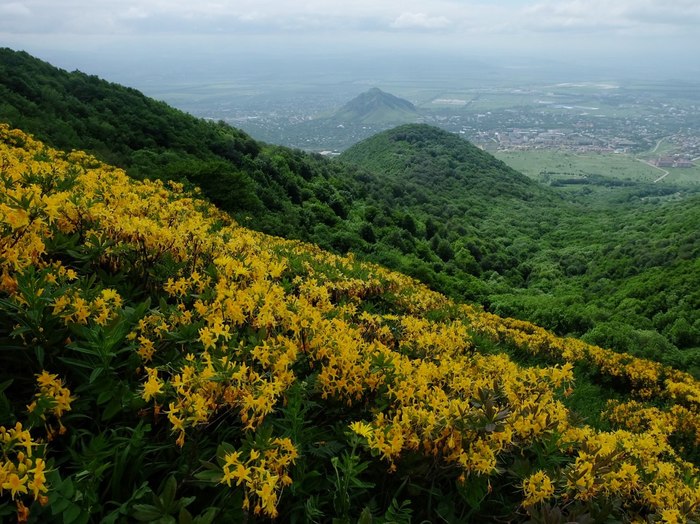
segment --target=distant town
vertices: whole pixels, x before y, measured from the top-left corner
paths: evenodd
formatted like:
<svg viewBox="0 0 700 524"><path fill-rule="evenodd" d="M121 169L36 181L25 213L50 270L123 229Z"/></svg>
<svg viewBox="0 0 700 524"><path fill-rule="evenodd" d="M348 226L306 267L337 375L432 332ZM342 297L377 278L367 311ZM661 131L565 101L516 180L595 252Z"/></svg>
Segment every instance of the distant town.
<svg viewBox="0 0 700 524"><path fill-rule="evenodd" d="M697 98L697 86L668 84L642 86L623 86L613 83L587 83L583 82L529 87L478 88L438 90L430 97L423 91L402 88L415 96L403 96L418 108L413 121L431 124L458 134L482 148L492 151L563 150L580 154L599 153L619 153L644 156L645 161L660 168L682 169L697 166L700 161L700 104ZM329 155L337 154L359 141L401 122L375 122L339 121L329 117L349 100L346 92L314 92L313 96L298 94L245 100L222 96L206 105L200 105L184 108L203 117L225 121L248 132L257 139Z"/></svg>

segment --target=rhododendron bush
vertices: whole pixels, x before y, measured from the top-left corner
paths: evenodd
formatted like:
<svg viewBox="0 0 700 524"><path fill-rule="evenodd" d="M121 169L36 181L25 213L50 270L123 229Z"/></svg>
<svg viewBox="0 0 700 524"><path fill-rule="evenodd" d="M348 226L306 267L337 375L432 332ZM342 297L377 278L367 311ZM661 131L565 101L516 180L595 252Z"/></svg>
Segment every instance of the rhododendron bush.
<svg viewBox="0 0 700 524"><path fill-rule="evenodd" d="M643 522L681 522L699 519L700 488L694 459L700 436L700 389L693 377L661 365L554 335L528 323L490 315L473 306L457 304L402 275L304 244L267 236L238 226L226 215L177 184L136 181L82 153L60 153L4 125L0 129L0 350L0 514L23 521L104 522L172 520L178 522L254 521L258 520L372 522L516 520L541 522L621 520ZM617 383L622 398L611 401L599 424L591 425L566 400L576 390L575 370L582 366Z"/></svg>

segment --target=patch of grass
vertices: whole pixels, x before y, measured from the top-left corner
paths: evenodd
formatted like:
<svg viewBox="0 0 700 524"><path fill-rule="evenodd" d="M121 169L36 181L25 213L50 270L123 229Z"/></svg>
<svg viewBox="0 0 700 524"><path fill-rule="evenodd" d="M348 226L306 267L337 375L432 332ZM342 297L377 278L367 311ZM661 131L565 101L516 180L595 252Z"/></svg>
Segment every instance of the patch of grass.
<svg viewBox="0 0 700 524"><path fill-rule="evenodd" d="M601 176L621 180L628 180L642 182L652 182L662 174L657 168L648 165L628 155L608 153L598 153L578 154L562 151L536 151L497 152L495 156L515 169L532 178L542 181L547 175L560 176Z"/></svg>

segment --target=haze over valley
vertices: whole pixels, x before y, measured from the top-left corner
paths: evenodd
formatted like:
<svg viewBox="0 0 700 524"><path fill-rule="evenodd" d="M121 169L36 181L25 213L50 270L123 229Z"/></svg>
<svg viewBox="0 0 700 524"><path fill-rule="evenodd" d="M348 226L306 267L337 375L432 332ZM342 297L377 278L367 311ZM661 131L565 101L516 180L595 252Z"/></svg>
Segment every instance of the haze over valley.
<svg viewBox="0 0 700 524"><path fill-rule="evenodd" d="M667 173L667 182L696 184L700 179L697 160L700 156L700 106L697 95L700 90L700 73L686 60L637 63L620 58L620 64L611 64L609 56L596 60L573 57L574 65L561 58L502 56L479 57L468 50L466 55L397 51L394 55L378 49L376 53L342 54L336 58L312 56L237 58L228 66L221 62L221 70L177 69L114 72L114 76L123 76L147 94L202 118L224 121L247 132L259 140L325 154L336 154L380 131L405 122L428 123L457 134L538 178L543 173L610 175L622 164L625 173L639 169L641 180L655 180ZM415 116L396 118L386 114L364 121L338 115L344 105L375 88L415 105ZM547 153L557 151L592 159L567 171L551 161ZM601 155L610 161L600 161Z"/></svg>

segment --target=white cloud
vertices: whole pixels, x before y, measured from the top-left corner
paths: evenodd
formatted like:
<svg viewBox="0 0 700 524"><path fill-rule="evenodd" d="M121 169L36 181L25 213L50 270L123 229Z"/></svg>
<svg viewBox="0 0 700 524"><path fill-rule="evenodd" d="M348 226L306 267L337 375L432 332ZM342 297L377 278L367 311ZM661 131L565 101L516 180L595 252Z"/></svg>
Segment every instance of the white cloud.
<svg viewBox="0 0 700 524"><path fill-rule="evenodd" d="M125 20L134 19L144 19L149 17L149 12L141 7L136 6L132 6L127 8L124 12L120 14L120 18L127 19Z"/></svg>
<svg viewBox="0 0 700 524"><path fill-rule="evenodd" d="M32 12L27 6L17 2L11 2L4 5L0 5L0 15L5 16L11 16L30 17L32 14Z"/></svg>
<svg viewBox="0 0 700 524"><path fill-rule="evenodd" d="M663 2L654 0L640 0L636 2L629 2L626 11L627 18L631 21L647 24L664 25L674 25L683 26L700 24L700 3L696 0L681 0L667 1Z"/></svg>
<svg viewBox="0 0 700 524"><path fill-rule="evenodd" d="M363 46L379 49L460 50L477 54L493 52L539 56L544 54L561 55L573 49L607 56L624 48L641 56L648 51L672 54L700 52L697 30L700 25L700 0L453 0L357 0L342 2L323 0L115 0L0 0L0 41L19 47L43 46L48 49L61 47L61 42L80 41L81 48L96 49L85 42L112 40L126 46L140 39L160 43L196 40L207 53L221 48L254 49L262 44L284 53L295 46L326 55L341 47L351 51Z"/></svg>
<svg viewBox="0 0 700 524"><path fill-rule="evenodd" d="M397 29L439 29L444 28L450 25L450 21L445 16L429 16L424 13L403 12L391 23L391 27Z"/></svg>
<svg viewBox="0 0 700 524"><path fill-rule="evenodd" d="M641 36L644 31L662 29L671 26L681 27L700 22L700 2L692 0L569 0L567 1L549 1L532 4L522 9L523 19L523 27L537 31L591 30L595 32L625 30L637 32Z"/></svg>
<svg viewBox="0 0 700 524"><path fill-rule="evenodd" d="M351 2L329 2L325 0L300 0L294 3L283 0L104 0L30 0L5 2L0 1L0 32L19 34L40 32L96 34L126 34L147 29L139 22L147 17L155 21L161 19L166 27L186 29L204 34L217 32L222 24L241 30L252 27L259 31L353 30L390 31L397 29L419 31L445 29L477 31L481 34L527 31L546 32L565 30L616 31L622 28L642 32L650 27L681 28L700 24L700 0L504 0L497 2L482 0L355 0Z"/></svg>

